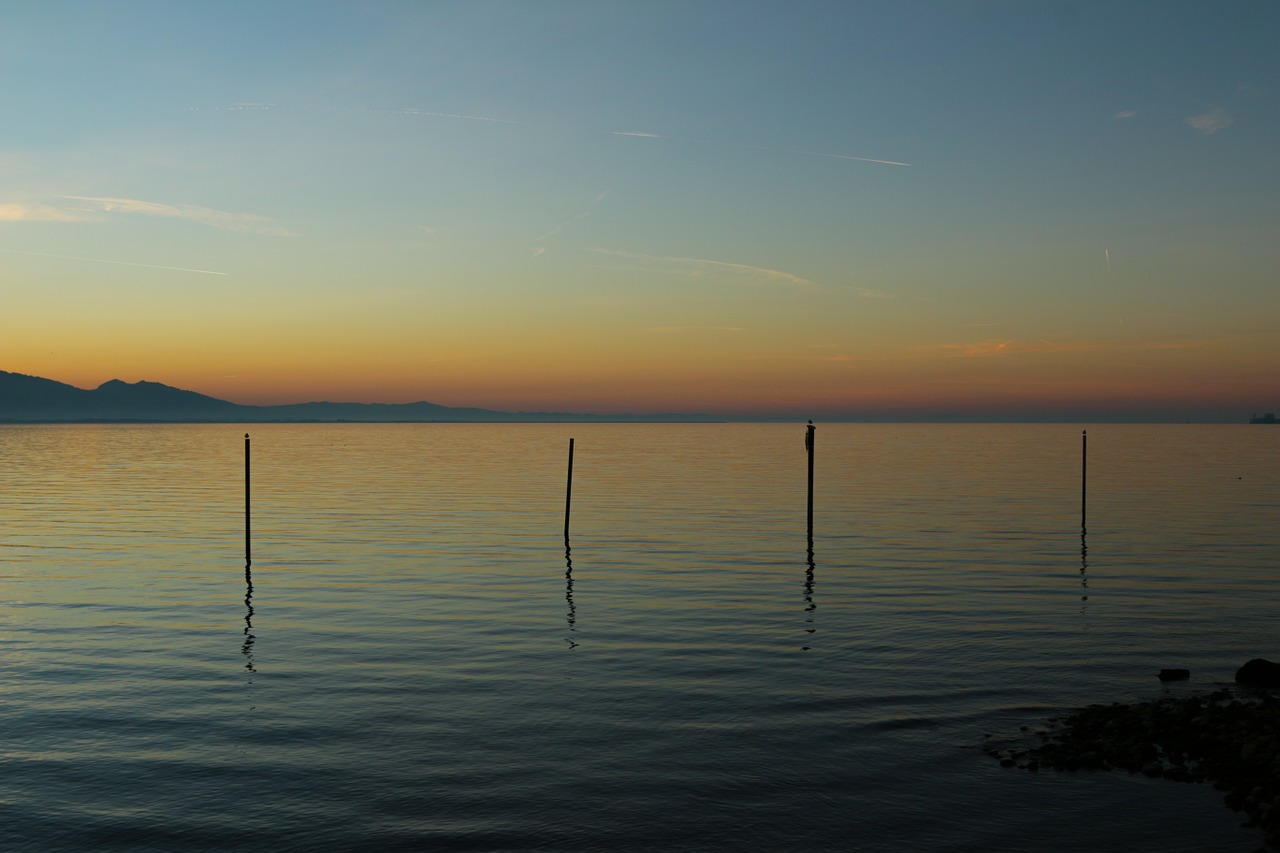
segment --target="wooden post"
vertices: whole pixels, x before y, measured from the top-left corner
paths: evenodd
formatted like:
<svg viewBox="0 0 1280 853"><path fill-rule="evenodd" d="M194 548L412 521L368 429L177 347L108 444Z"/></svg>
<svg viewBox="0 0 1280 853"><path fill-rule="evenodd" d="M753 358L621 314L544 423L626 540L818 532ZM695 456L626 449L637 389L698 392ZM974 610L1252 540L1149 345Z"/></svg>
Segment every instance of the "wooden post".
<svg viewBox="0 0 1280 853"><path fill-rule="evenodd" d="M815 427L810 419L807 425L805 444L808 458L808 489L807 512L807 528L809 536L812 537L813 527L813 495L814 473L814 457Z"/></svg>
<svg viewBox="0 0 1280 853"><path fill-rule="evenodd" d="M567 546L569 539L569 532L571 499L574 449L574 440L571 436L569 443L568 468L564 530L564 535Z"/></svg>
<svg viewBox="0 0 1280 853"><path fill-rule="evenodd" d="M1087 430L1082 430L1082 477L1081 500L1081 523L1082 535L1086 532L1087 462Z"/></svg>
<svg viewBox="0 0 1280 853"><path fill-rule="evenodd" d="M251 529L250 510L250 437L247 432L244 437L245 463L245 479L244 483L245 497L245 542L246 572L251 562L251 540L250 533Z"/></svg>

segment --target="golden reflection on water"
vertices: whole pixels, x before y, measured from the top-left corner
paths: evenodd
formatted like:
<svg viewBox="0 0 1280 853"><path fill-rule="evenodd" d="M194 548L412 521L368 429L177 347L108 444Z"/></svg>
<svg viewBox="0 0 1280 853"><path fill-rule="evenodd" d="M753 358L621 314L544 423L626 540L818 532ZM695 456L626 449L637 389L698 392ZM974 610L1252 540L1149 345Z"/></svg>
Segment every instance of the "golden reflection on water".
<svg viewBox="0 0 1280 853"><path fill-rule="evenodd" d="M1080 426L827 424L815 463L814 530L806 536L806 460L799 452L799 425L577 425L573 544L564 541L564 578L557 567L565 491L562 425L279 425L254 426L254 567L238 575L243 532L240 428L200 426L0 429L1 653L22 663L5 674L7 742L41 760L8 764L0 793L43 820L50 802L77 802L42 770L58 749L80 768L103 769L93 808L133 808L121 772L158 781L147 792L150 823L211 821L237 803L261 803L268 829L287 813L353 846L384 838L385 791L404 791L406 821L432 810L523 829L572 824L565 784L601 805L638 804L634 825L665 826L725 780L784 778L764 800L796 792L776 814L748 801L749 787L719 788L735 822L792 814L819 800L847 823L813 848L879 820L883 840L914 822L924 797L974 850L989 847L982 809L947 807L961 790L984 802L1014 795L953 747L1025 706L1073 705L1137 689L1161 666L1188 665L1205 679L1277 642L1269 609L1280 589L1274 574L1280 487L1273 432L1264 427L1091 427L1088 542L1081 527ZM249 744L253 787L214 770L229 746ZM887 783L921 791L870 810L859 793ZM318 779L338 793L315 812L296 811ZM882 728L899 719L934 719L939 730ZM666 842L706 820L700 806L689 823L675 822ZM65 818L69 827L93 818L86 809ZM564 684L590 686L564 702ZM795 655L804 653L805 678L796 679ZM488 847L521 846L495 834Z"/></svg>

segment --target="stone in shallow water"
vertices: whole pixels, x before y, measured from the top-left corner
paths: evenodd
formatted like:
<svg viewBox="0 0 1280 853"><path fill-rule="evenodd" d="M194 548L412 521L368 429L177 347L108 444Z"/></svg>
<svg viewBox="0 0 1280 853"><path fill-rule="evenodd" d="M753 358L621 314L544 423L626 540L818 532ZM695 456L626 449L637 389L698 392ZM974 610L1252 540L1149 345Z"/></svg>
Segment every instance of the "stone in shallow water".
<svg viewBox="0 0 1280 853"><path fill-rule="evenodd" d="M1160 681L1171 681L1188 680L1190 677L1190 671L1186 669L1170 668L1160 669L1158 676Z"/></svg>
<svg viewBox="0 0 1280 853"><path fill-rule="evenodd" d="M1250 826L1259 826L1271 844L1280 849L1280 701L1274 695L1251 690L1237 697L1231 690L1216 690L1207 695L1185 696L1166 695L1153 701L1089 705L1052 721L1049 733L1039 746L1022 749L986 748L1006 766L1073 771L1090 770L1117 770L1186 782L1210 782L1223 793L1228 807L1245 812Z"/></svg>
<svg viewBox="0 0 1280 853"><path fill-rule="evenodd" d="M1261 658L1256 658L1249 661L1237 670L1235 677L1237 683L1260 687L1275 688L1280 687L1280 664Z"/></svg>

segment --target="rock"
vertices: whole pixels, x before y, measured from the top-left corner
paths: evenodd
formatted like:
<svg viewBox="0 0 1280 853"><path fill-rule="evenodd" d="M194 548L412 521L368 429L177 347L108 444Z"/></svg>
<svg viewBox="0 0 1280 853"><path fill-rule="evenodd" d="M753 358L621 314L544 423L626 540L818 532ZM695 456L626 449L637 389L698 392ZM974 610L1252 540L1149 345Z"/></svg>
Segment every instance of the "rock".
<svg viewBox="0 0 1280 853"><path fill-rule="evenodd" d="M1190 671L1186 669L1165 668L1160 670L1158 677L1161 682L1188 680L1190 677Z"/></svg>
<svg viewBox="0 0 1280 853"><path fill-rule="evenodd" d="M1257 658L1249 661L1237 670L1235 677L1235 682L1256 687L1271 688L1280 687L1280 664L1265 659Z"/></svg>
<svg viewBox="0 0 1280 853"><path fill-rule="evenodd" d="M1173 690L1151 701L1107 705L1095 704L1056 718L1047 737L1041 737L1035 746L986 751L1004 766L1033 771L1094 771L1121 770L1188 783L1209 782L1222 793L1229 808L1244 810L1280 853L1280 700L1274 694L1244 690L1238 698L1231 690L1218 690L1208 695L1184 696Z"/></svg>

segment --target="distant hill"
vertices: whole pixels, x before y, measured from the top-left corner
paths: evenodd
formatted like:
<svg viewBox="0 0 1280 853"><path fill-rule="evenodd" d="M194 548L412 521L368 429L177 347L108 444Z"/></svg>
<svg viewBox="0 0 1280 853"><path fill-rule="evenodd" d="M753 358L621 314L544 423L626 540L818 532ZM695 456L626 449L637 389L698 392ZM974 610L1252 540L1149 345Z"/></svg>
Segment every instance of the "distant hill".
<svg viewBox="0 0 1280 853"><path fill-rule="evenodd" d="M717 419L697 414L606 415L575 413L506 412L476 408L450 407L423 401L405 404L320 402L275 406L255 406L238 404L154 382L128 383L113 379L90 391L48 379L0 371L0 423L133 422L177 423L272 422L583 422L675 421L704 422Z"/></svg>

